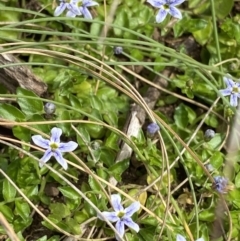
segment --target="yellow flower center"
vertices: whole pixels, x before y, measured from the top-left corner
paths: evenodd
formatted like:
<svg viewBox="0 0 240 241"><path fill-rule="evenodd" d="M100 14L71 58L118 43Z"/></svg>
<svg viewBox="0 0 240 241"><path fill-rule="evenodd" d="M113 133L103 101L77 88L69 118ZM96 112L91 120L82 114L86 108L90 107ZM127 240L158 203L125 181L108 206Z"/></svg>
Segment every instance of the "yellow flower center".
<svg viewBox="0 0 240 241"><path fill-rule="evenodd" d="M235 85L232 89L232 93L239 93L239 88L236 86Z"/></svg>
<svg viewBox="0 0 240 241"><path fill-rule="evenodd" d="M125 212L120 211L117 216L120 218L122 218L125 214Z"/></svg>
<svg viewBox="0 0 240 241"><path fill-rule="evenodd" d="M165 10L169 10L169 5L165 4L164 6L163 4L163 9Z"/></svg>
<svg viewBox="0 0 240 241"><path fill-rule="evenodd" d="M58 149L59 145L57 143L53 142L49 144L51 145L50 146L53 152L54 151L57 149Z"/></svg>

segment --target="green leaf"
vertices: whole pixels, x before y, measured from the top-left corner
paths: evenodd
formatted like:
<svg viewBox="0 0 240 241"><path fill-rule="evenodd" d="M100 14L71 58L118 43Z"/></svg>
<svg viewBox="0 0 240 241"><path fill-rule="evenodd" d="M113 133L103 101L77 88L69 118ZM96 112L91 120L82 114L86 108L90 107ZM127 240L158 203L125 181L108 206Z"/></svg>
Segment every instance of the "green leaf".
<svg viewBox="0 0 240 241"><path fill-rule="evenodd" d="M65 204L61 203L51 203L49 207L49 210L50 208L52 214L56 215L58 218L58 219L62 220L61 219L65 218L71 214L71 213L69 209Z"/></svg>
<svg viewBox="0 0 240 241"><path fill-rule="evenodd" d="M89 217L87 214L81 211L76 211L74 214L74 219L80 224L88 219Z"/></svg>
<svg viewBox="0 0 240 241"><path fill-rule="evenodd" d="M215 128L217 128L219 123L218 124L218 120L216 116L211 114L210 115L209 114L205 120L205 123L209 126Z"/></svg>
<svg viewBox="0 0 240 241"><path fill-rule="evenodd" d="M88 183L92 190L101 190L101 188L98 182L90 175L89 174Z"/></svg>
<svg viewBox="0 0 240 241"><path fill-rule="evenodd" d="M101 100L96 96L91 96L90 99L90 104L92 108L100 111L103 110L103 104Z"/></svg>
<svg viewBox="0 0 240 241"><path fill-rule="evenodd" d="M15 107L9 104L0 104L0 114L1 118L7 119L7 120L11 121L15 121L19 120L23 121L25 120L25 116L24 113Z"/></svg>
<svg viewBox="0 0 240 241"><path fill-rule="evenodd" d="M80 126L77 128L80 134L81 135L77 135L77 140L80 146L84 145L82 146L84 146L89 144L91 140L90 136L88 132L84 126Z"/></svg>
<svg viewBox="0 0 240 241"><path fill-rule="evenodd" d="M119 9L119 11L116 17L114 22L113 22L116 26L128 28L129 25L128 16L125 9L123 8L121 9ZM115 27L113 30L115 34L117 37L121 37L123 35L123 31L120 29Z"/></svg>
<svg viewBox="0 0 240 241"><path fill-rule="evenodd" d="M59 121L58 127L62 129L63 133L67 134L68 135L69 135L71 128L71 124L69 123L63 123L63 122L61 123L62 120L71 120L71 118L70 114L68 110L65 110L59 113L58 114L58 118L57 118L60 122Z"/></svg>
<svg viewBox="0 0 240 241"><path fill-rule="evenodd" d="M103 137L106 131L106 130L103 126L94 124L86 124L85 127L87 131L90 135L92 137L98 139L96 138L100 138Z"/></svg>
<svg viewBox="0 0 240 241"><path fill-rule="evenodd" d="M12 129L14 136L19 139L26 142L29 142L31 138L31 131L29 129L22 126L14 126Z"/></svg>
<svg viewBox="0 0 240 241"><path fill-rule="evenodd" d="M211 38L213 29L212 23L211 21L213 20L208 20L208 22L205 28L203 28L200 30L193 32L192 32L195 39L200 45L202 45L206 44L209 40Z"/></svg>
<svg viewBox="0 0 240 241"><path fill-rule="evenodd" d="M224 158L223 154L221 152L215 151L217 152L214 152L212 156L210 158L210 162L215 169L217 169L221 168L223 164Z"/></svg>
<svg viewBox="0 0 240 241"><path fill-rule="evenodd" d="M7 220L8 222L12 222L14 218L14 215L11 208L9 206L0 204L0 211L4 216Z"/></svg>
<svg viewBox="0 0 240 241"><path fill-rule="evenodd" d="M3 184L3 188L2 193L5 201L12 201L15 197L17 192L16 190L12 185L7 179L4 179Z"/></svg>
<svg viewBox="0 0 240 241"><path fill-rule="evenodd" d="M124 171L129 167L129 160L125 160L118 162L113 165L110 167L109 168L109 172L110 170L111 174L113 174L115 178L119 181L121 180L121 176Z"/></svg>
<svg viewBox="0 0 240 241"><path fill-rule="evenodd" d="M240 172L236 175L235 180L235 184L236 188L240 188Z"/></svg>
<svg viewBox="0 0 240 241"><path fill-rule="evenodd" d="M47 241L47 236L45 234L44 236L36 240L37 241Z"/></svg>
<svg viewBox="0 0 240 241"><path fill-rule="evenodd" d="M114 127L117 127L118 121L118 117L116 113L107 111L107 114L103 114L104 121L108 124Z"/></svg>
<svg viewBox="0 0 240 241"><path fill-rule="evenodd" d="M114 150L109 149L107 145L104 146L106 147L101 148L100 157L101 162L103 162L105 166L106 165L108 167L112 166L113 165L116 158L116 152L112 151Z"/></svg>
<svg viewBox="0 0 240 241"><path fill-rule="evenodd" d="M61 239L59 235L55 235L53 236L46 241L60 241Z"/></svg>
<svg viewBox="0 0 240 241"><path fill-rule="evenodd" d="M43 103L41 100L37 99L21 98L25 96L40 98L36 95L36 94L31 91L21 88L17 88L17 97L18 95L17 101L22 111L27 115L32 115L36 113L40 113L43 112Z"/></svg>
<svg viewBox="0 0 240 241"><path fill-rule="evenodd" d="M75 200L80 198L79 194L74 190L70 187L66 186L62 186L64 187L58 187L59 191L66 197L70 199L74 199Z"/></svg>
<svg viewBox="0 0 240 241"><path fill-rule="evenodd" d="M119 147L118 143L119 139L119 135L113 132L111 132L109 136L107 138L105 142L105 147L108 147L116 151L119 151Z"/></svg>
<svg viewBox="0 0 240 241"><path fill-rule="evenodd" d="M154 236L156 229L155 227L150 227L148 228L144 228L139 231L139 235L137 236L140 236L140 240L143 241L150 240L154 240Z"/></svg>
<svg viewBox="0 0 240 241"><path fill-rule="evenodd" d="M22 219L26 221L29 220L30 214L30 209L29 205L25 200L21 200L17 199L16 201L15 199L15 208L14 212L15 214L20 216Z"/></svg>
<svg viewBox="0 0 240 241"><path fill-rule="evenodd" d="M212 210L207 209L200 212L199 215L199 220L210 222L214 221L215 220L215 216L214 209L213 207Z"/></svg>
<svg viewBox="0 0 240 241"><path fill-rule="evenodd" d="M33 220L33 218L29 215L27 216L29 217L23 220L21 217L16 218L13 223L15 233L16 232L22 231L24 230L31 225L31 224Z"/></svg>
<svg viewBox="0 0 240 241"><path fill-rule="evenodd" d="M50 133L50 125L46 124L37 124L35 125L31 125L31 127L36 128L36 129L41 131L45 133ZM42 122L46 120L42 117L42 116L38 114L35 114L31 116L28 120L29 121L35 122L40 121Z"/></svg>
<svg viewBox="0 0 240 241"><path fill-rule="evenodd" d="M225 1L219 0L215 0L214 3L216 15L219 19L224 19L229 13L230 15L230 13L232 9L234 4L234 0L229 0Z"/></svg>
<svg viewBox="0 0 240 241"><path fill-rule="evenodd" d="M188 118L186 118L188 114L187 110L186 109L183 104L180 104L176 109L174 114L174 118L175 122L178 127L183 129L187 127L188 123Z"/></svg>
<svg viewBox="0 0 240 241"><path fill-rule="evenodd" d="M215 135L208 143L209 148L211 148L213 150L217 149L217 148L222 142L222 138L220 134L215 134Z"/></svg>

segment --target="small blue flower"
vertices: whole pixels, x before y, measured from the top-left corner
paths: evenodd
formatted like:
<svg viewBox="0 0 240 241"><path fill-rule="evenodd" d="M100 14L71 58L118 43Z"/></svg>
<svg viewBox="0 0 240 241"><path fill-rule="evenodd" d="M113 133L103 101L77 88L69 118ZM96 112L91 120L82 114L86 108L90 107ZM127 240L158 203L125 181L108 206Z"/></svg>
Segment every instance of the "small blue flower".
<svg viewBox="0 0 240 241"><path fill-rule="evenodd" d="M68 166L67 161L63 158L62 153L66 152L70 152L76 149L78 145L76 142L72 141L65 143L61 143L60 141L60 137L63 131L59 128L54 127L51 131L51 135L50 140L45 139L40 135L36 135L32 136L32 139L35 144L41 147L46 150L42 158L41 158L39 163L40 167L42 167L44 162L45 163L53 156L54 156L59 164L66 170Z"/></svg>
<svg viewBox="0 0 240 241"><path fill-rule="evenodd" d="M63 13L65 9L68 9L68 11L66 15L68 17L76 17L74 16L79 15L81 14L79 9L78 6L78 0L70 0L70 2L69 2L66 0L58 0L60 1L60 5L56 8L54 12L54 16L58 16Z"/></svg>
<svg viewBox="0 0 240 241"><path fill-rule="evenodd" d="M176 241L186 241L185 237L181 236L183 235L177 234L177 236ZM200 238L195 241L204 241L204 239L202 238Z"/></svg>
<svg viewBox="0 0 240 241"><path fill-rule="evenodd" d="M71 0L68 2L69 0L58 0L60 1L60 5L55 9L54 16L58 16L66 9L68 9L68 11L66 15L68 17L75 17L78 15L82 15L87 19L92 19L92 15L88 9L88 7L94 6L99 4L98 3L92 0ZM79 5L79 4L81 4L80 8Z"/></svg>
<svg viewBox="0 0 240 241"><path fill-rule="evenodd" d="M224 177L220 176L216 176L215 178L214 176L214 188L220 193L227 193L228 187L228 179Z"/></svg>
<svg viewBox="0 0 240 241"><path fill-rule="evenodd" d="M154 7L159 8L159 11L156 16L156 22L159 23L163 21L166 17L168 13L172 16L179 19L182 19L182 15L180 11L174 6L176 6L184 2L186 0L147 0L147 2L151 4Z"/></svg>
<svg viewBox="0 0 240 241"><path fill-rule="evenodd" d="M84 18L88 19L92 19L92 16L89 10L88 11L88 7L99 5L97 2L90 0L82 0L82 6L79 7L80 13L79 15L83 15L84 17Z"/></svg>
<svg viewBox="0 0 240 241"><path fill-rule="evenodd" d="M147 128L147 133L151 135L153 135L158 131L159 131L160 128L159 127L157 123L152 123L148 125Z"/></svg>
<svg viewBox="0 0 240 241"><path fill-rule="evenodd" d="M128 207L124 209L121 203L121 198L119 194L115 194L111 195L111 201L114 212L109 212L105 211L101 213L108 221L112 222L116 222L116 226L115 224L116 229L120 235L121 238L123 238L125 231L125 225L137 232L139 232L139 226L132 220L131 216L140 209L140 204L139 202L135 202L133 203ZM98 218L104 221L104 219L100 216L98 216ZM116 240L120 240L118 236L116 234Z"/></svg>
<svg viewBox="0 0 240 241"><path fill-rule="evenodd" d="M234 82L231 78L227 77L224 77L223 79L227 86L227 88L225 89L220 90L220 92L223 96L227 96L230 95L230 105L236 107L238 104L238 98L240 98L240 83L238 83Z"/></svg>

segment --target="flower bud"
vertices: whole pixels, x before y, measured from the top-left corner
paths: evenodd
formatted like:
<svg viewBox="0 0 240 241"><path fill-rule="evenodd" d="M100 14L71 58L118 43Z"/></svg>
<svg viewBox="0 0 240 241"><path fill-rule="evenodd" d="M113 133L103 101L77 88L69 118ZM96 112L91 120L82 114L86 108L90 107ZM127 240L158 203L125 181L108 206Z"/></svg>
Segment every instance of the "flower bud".
<svg viewBox="0 0 240 241"><path fill-rule="evenodd" d="M206 169L210 172L213 172L214 170L214 166L213 168L212 164L209 163L205 165Z"/></svg>
<svg viewBox="0 0 240 241"><path fill-rule="evenodd" d="M159 127L157 123L152 123L148 125L147 128L147 133L151 135L153 135L158 131L159 131L160 128Z"/></svg>
<svg viewBox="0 0 240 241"><path fill-rule="evenodd" d="M119 46L115 46L113 52L114 50L114 54L118 55L122 54L123 50L123 48Z"/></svg>
<svg viewBox="0 0 240 241"><path fill-rule="evenodd" d="M215 131L211 129L207 129L205 132L205 137L208 139L212 139L215 135Z"/></svg>
<svg viewBox="0 0 240 241"><path fill-rule="evenodd" d="M45 113L49 115L54 113L56 109L56 108L55 104L51 103L52 102L48 102L44 105L44 109Z"/></svg>

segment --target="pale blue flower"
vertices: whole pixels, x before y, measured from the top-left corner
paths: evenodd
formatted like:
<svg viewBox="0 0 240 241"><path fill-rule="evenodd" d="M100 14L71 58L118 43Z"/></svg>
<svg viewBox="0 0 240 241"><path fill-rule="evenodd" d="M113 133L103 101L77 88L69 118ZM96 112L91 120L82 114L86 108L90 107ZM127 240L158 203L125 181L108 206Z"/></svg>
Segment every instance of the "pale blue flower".
<svg viewBox="0 0 240 241"><path fill-rule="evenodd" d="M92 19L92 16L89 10L88 11L88 7L90 7L98 5L98 3L94 1L90 0L82 0L82 6L79 7L80 13L79 15L83 15L84 17L84 18L88 19Z"/></svg>
<svg viewBox="0 0 240 241"><path fill-rule="evenodd" d="M45 139L40 135L36 135L32 136L32 139L35 144L41 147L46 150L42 158L41 158L39 163L40 167L42 167L44 162L45 163L53 156L54 156L59 164L66 170L68 166L67 161L63 158L62 153L66 152L70 152L76 149L78 145L75 141L70 141L66 143L61 143L60 141L60 137L62 134L62 130L59 128L54 127L51 131L51 135L50 140Z"/></svg>
<svg viewBox="0 0 240 241"><path fill-rule="evenodd" d="M78 0L70 0L70 2L69 2L66 0L58 0L60 1L60 5L56 8L54 12L54 16L58 16L63 13L65 9L68 9L66 16L69 17L76 17L74 16L79 15L81 14L79 9L78 6Z"/></svg>
<svg viewBox="0 0 240 241"><path fill-rule="evenodd" d="M186 241L185 237L181 236L183 235L177 234L177 236L176 241ZM200 238L195 241L204 241L204 239L202 238Z"/></svg>
<svg viewBox="0 0 240 241"><path fill-rule="evenodd" d="M147 131L150 135L154 135L157 131L159 131L160 128L159 127L157 123L152 123L147 126Z"/></svg>
<svg viewBox="0 0 240 241"><path fill-rule="evenodd" d="M236 107L238 104L238 98L240 98L240 83L238 83L234 82L231 78L227 77L224 77L223 79L227 86L227 88L225 89L220 90L220 92L223 96L227 96L230 95L230 105Z"/></svg>
<svg viewBox="0 0 240 241"><path fill-rule="evenodd" d="M163 21L166 17L168 13L172 16L179 19L182 19L182 15L180 11L174 6L176 6L184 2L186 0L147 0L147 2L151 4L154 7L159 8L159 10L156 16L156 22L159 23Z"/></svg>
<svg viewBox="0 0 240 241"><path fill-rule="evenodd" d="M214 176L214 188L220 193L227 193L228 185L228 179L224 177L220 176L216 176L215 178Z"/></svg>
<svg viewBox="0 0 240 241"><path fill-rule="evenodd" d="M111 195L111 203L114 210L113 212L109 212L105 211L101 213L108 221L112 222L116 222L116 226L115 224L116 229L120 235L120 238L119 238L116 234L116 239L119 240L124 237L125 229L125 225L137 232L139 232L139 226L132 220L131 216L140 209L140 204L139 202L135 202L130 205L130 206L124 209L121 203L121 198L119 194L115 194ZM99 214L98 218L104 221L104 220Z"/></svg>

